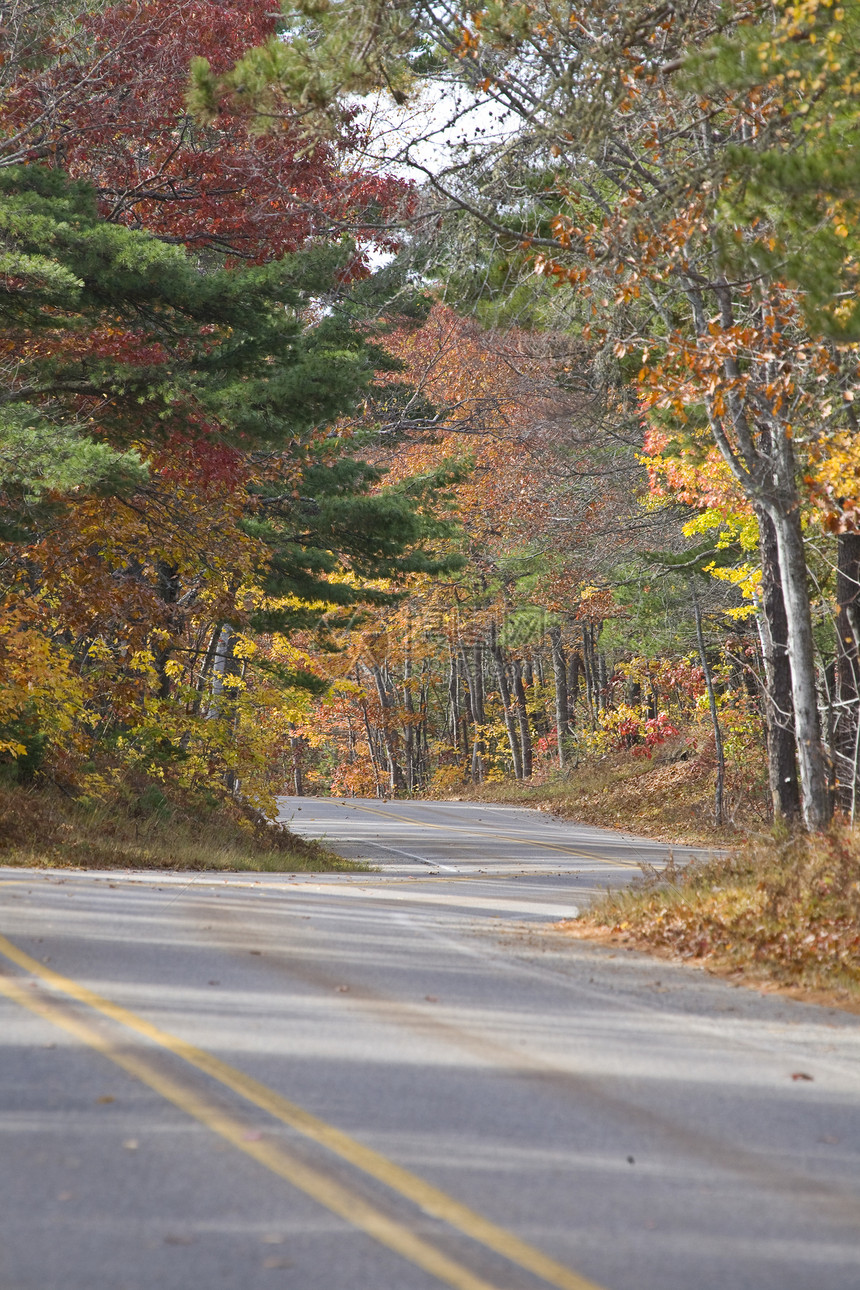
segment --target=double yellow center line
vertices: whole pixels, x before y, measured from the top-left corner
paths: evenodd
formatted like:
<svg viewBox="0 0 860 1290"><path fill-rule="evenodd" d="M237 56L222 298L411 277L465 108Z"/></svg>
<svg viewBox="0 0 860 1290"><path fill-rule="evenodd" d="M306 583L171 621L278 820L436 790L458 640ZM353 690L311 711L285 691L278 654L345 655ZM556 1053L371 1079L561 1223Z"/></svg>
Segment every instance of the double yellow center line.
<svg viewBox="0 0 860 1290"><path fill-rule="evenodd" d="M57 992L149 1041L370 1177L440 1221L559 1290L597 1290L601 1288L459 1202L452 1197L235 1068L42 964L0 935L0 955ZM217 1101L192 1084L164 1073L143 1049L126 1047L61 1002L14 976L0 975L0 992L98 1052L228 1142L360 1230L454 1290L499 1290L498 1286L475 1274L466 1266L371 1203L354 1190L304 1162L279 1143L268 1142L248 1133L247 1124L221 1107Z"/></svg>

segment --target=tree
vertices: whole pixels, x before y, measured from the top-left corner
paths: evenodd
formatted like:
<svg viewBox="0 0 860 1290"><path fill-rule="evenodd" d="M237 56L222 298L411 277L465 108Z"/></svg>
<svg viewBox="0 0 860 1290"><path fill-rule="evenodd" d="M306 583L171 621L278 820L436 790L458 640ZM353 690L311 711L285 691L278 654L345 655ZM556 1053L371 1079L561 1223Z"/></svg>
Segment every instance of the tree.
<svg viewBox="0 0 860 1290"><path fill-rule="evenodd" d="M444 172L427 176L437 194L477 215L502 238L512 231L487 198L508 163L527 154L555 168L545 199L528 205L518 238L536 252L539 268L556 281L588 293L594 314L593 335L601 334L621 358L636 355L646 409L668 409L681 421L700 408L714 445L745 498L762 516L762 531L772 526L785 616L804 818L809 828L822 828L829 815L828 781L815 686L815 656L801 514L803 457L822 434L822 390L832 390L842 402L857 375L815 321L821 314L796 263L800 252L759 196L752 212L742 206L743 180L767 153L804 154L796 120L810 113L809 83L770 74L770 67L736 92L698 81L688 52L735 30L735 13L712 4L670 13L644 6L591 5L582 20L575 6L554 1L441 10L420 3L370 8L358 22L354 5L345 0L314 17L309 7L293 9L316 22L316 36L250 53L220 79L201 64L195 67L195 103L210 114L228 93L274 111L279 101L330 102L342 113L346 94L389 82L400 87L428 67L456 77L503 109L518 127ZM825 113L827 127L852 120L850 64ZM847 281L852 273L850 252L830 262L828 282ZM817 32L801 29L785 38L812 50ZM844 211L851 184L843 183L833 195ZM365 33L364 47L351 37L350 23ZM842 222L827 243L837 252ZM431 41L434 57L420 59Z"/></svg>
<svg viewBox="0 0 860 1290"><path fill-rule="evenodd" d="M0 170L0 233L6 270L0 304L0 342L9 367L2 402L5 443L30 453L4 465L3 498L8 541L3 590L11 620L46 638L60 670L85 678L84 705L70 738L80 749L92 745L93 731L137 731L133 738L170 756L187 755L182 713L195 718L216 670L213 648L226 623L232 625L242 661L233 689L259 647L240 639L242 628L273 631L318 620L328 607L384 601L393 594L374 581L395 582L407 569L435 569L431 497L440 477L380 489L380 471L344 455L344 441L327 428L360 400L384 358L338 304L349 248L313 248L261 266L200 272L185 250L100 217L92 188L39 165ZM307 679L261 654L257 668L290 687Z"/></svg>
<svg viewBox="0 0 860 1290"><path fill-rule="evenodd" d="M147 234L107 223L97 213L93 191L84 182L69 183L61 173L33 165L0 171L0 228L6 272L1 306L8 377L1 405L44 425L85 426L89 438L119 450L142 438L157 446L190 433L205 459L208 439L214 469L220 446L274 447L333 418L370 379L371 361L364 339L335 316L308 328L301 313L322 292L332 289L346 257L342 251L317 249L241 272L220 270L201 275L184 252Z"/></svg>
<svg viewBox="0 0 860 1290"><path fill-rule="evenodd" d="M196 124L184 109L184 89L193 56L205 55L215 68L225 69L258 42L274 36L278 24L271 5L262 0L240 5L209 0L132 0L122 4L82 6L73 25L62 6L43 15L41 38L29 37L34 49L21 49L25 35L10 31L8 57L24 66L6 87L0 117L0 165L40 160L62 168L73 177L87 179L96 189L101 214L111 221L146 230L166 241L259 263L295 250L310 238L336 240L347 234L386 250L393 245L392 217L410 204L410 186L385 175L370 173L350 161L359 139L346 122L334 141L302 139L297 123L288 123L276 134L253 134L245 112L223 113L214 129ZM367 271L359 250L349 272Z"/></svg>

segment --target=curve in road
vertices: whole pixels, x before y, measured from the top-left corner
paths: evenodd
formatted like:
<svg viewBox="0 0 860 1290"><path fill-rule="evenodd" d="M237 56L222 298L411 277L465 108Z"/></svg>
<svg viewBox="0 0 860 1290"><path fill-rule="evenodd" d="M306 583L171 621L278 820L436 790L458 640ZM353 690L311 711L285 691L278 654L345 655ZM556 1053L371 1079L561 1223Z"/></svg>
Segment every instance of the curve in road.
<svg viewBox="0 0 860 1290"><path fill-rule="evenodd" d="M738 989L688 968L569 939L551 925L605 884L626 881L638 861L657 866L669 855L659 844L560 824L528 812L455 803L335 803L292 798L283 805L302 830L376 863L378 872L319 875L146 874L3 871L0 875L0 1285L5 1290L266 1290L275 1285L300 1290L537 1290L548 1285L573 1290L855 1290L860 1256L860 1021L854 1016Z"/></svg>

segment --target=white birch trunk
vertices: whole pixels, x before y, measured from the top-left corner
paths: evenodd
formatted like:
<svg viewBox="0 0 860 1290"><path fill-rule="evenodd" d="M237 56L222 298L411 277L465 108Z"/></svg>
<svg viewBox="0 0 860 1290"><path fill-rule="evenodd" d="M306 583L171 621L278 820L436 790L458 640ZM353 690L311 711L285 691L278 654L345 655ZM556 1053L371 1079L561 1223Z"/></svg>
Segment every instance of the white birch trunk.
<svg viewBox="0 0 860 1290"><path fill-rule="evenodd" d="M803 818L808 830L819 831L825 828L830 818L828 783L817 700L814 644L805 555L798 509L783 510L769 507L776 533L788 630L788 649L791 668L795 732L802 796Z"/></svg>

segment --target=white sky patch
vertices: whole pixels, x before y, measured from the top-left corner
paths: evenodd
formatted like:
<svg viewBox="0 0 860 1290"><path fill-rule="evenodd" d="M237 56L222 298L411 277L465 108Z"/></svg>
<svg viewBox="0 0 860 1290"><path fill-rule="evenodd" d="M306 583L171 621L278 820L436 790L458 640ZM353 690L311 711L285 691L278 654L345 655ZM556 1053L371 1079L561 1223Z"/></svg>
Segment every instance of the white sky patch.
<svg viewBox="0 0 860 1290"><path fill-rule="evenodd" d="M476 146L502 145L514 135L520 123L517 117L487 97L478 98L462 84L434 82L426 85L419 95L404 105L397 105L384 91L357 102L361 114L360 121L368 128L368 143L362 153L366 163L373 168L420 182L427 179L427 173L440 177L462 165Z"/></svg>
<svg viewBox="0 0 860 1290"><path fill-rule="evenodd" d="M367 131L367 142L360 152L362 167L375 173L392 175L424 186L433 177L455 177L458 170L468 168L474 150L502 146L514 136L521 123L517 117L486 96L479 98L460 83L429 82L407 104L399 105L384 91L352 102L360 111L359 122ZM368 248L368 259L373 269L380 269L393 258L392 254Z"/></svg>

